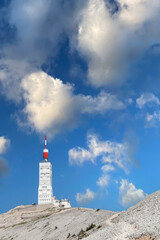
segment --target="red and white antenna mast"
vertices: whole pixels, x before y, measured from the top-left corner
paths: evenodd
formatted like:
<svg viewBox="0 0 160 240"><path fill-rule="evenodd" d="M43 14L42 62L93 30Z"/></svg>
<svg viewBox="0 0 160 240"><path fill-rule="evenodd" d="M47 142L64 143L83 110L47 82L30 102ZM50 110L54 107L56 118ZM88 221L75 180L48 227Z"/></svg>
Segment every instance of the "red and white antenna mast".
<svg viewBox="0 0 160 240"><path fill-rule="evenodd" d="M47 137L45 135L45 149L47 145Z"/></svg>
<svg viewBox="0 0 160 240"><path fill-rule="evenodd" d="M43 161L46 161L47 163L48 159L48 155L47 142L47 137L45 135L45 149L43 151Z"/></svg>

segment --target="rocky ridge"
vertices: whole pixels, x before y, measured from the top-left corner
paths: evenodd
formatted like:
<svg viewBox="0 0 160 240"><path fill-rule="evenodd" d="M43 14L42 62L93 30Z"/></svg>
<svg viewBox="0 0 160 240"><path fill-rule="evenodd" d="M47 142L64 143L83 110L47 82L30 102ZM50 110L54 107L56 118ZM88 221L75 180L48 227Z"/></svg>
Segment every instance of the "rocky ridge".
<svg viewBox="0 0 160 240"><path fill-rule="evenodd" d="M30 239L39 240L63 240L67 239L69 240L74 239L99 240L109 239L110 240L122 240L126 239L131 240L160 240L160 190L150 195L140 202L127 210L119 213L105 210L80 208L60 209L55 208L51 205L31 206L33 205L24 206L20 206L5 213L0 215L0 240L26 240Z"/></svg>

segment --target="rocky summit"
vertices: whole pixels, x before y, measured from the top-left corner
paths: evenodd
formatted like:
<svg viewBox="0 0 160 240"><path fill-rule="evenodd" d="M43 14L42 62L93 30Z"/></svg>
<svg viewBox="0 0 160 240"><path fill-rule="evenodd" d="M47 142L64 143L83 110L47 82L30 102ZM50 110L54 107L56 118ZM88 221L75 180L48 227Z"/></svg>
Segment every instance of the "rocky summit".
<svg viewBox="0 0 160 240"><path fill-rule="evenodd" d="M160 191L158 191L148 196L142 201L123 212L113 212L105 210L95 209L79 208L61 209L53 207L53 205L35 205L19 206L6 213L0 215L0 240L26 240L30 239L39 240L62 240L81 239L85 238L87 240L102 240L106 239L111 240L121 240L125 239L132 240L156 240L160 239Z"/></svg>

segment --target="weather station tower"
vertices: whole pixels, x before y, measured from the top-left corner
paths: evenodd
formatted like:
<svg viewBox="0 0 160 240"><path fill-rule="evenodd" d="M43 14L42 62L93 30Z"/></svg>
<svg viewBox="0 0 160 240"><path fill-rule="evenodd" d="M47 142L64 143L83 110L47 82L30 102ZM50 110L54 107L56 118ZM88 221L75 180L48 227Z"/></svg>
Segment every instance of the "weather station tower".
<svg viewBox="0 0 160 240"><path fill-rule="evenodd" d="M43 151L43 162L40 162L39 165L39 180L38 197L38 204L48 204L53 203L53 198L52 181L52 166L51 162L48 161L48 154L47 143L47 139L45 135L45 147Z"/></svg>

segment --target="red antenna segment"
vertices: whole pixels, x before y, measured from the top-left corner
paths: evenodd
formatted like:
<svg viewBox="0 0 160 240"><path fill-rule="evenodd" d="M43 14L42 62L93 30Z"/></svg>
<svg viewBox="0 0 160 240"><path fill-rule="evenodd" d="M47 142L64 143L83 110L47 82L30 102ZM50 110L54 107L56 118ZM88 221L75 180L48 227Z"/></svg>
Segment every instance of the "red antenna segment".
<svg viewBox="0 0 160 240"><path fill-rule="evenodd" d="M48 159L48 155L47 142L47 137L45 135L45 149L43 151L43 161L47 161Z"/></svg>

